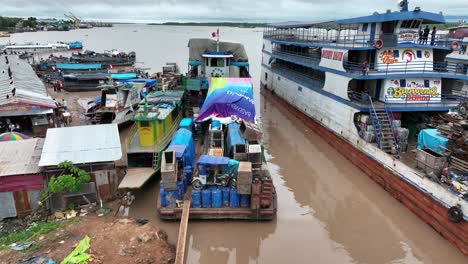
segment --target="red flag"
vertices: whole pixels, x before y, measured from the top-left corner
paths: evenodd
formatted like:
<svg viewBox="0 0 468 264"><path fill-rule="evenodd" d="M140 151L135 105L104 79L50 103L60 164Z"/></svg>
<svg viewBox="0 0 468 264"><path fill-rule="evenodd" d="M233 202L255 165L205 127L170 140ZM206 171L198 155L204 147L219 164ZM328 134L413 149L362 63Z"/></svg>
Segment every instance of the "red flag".
<svg viewBox="0 0 468 264"><path fill-rule="evenodd" d="M217 35L217 33L216 32L212 32L212 36L214 39Z"/></svg>

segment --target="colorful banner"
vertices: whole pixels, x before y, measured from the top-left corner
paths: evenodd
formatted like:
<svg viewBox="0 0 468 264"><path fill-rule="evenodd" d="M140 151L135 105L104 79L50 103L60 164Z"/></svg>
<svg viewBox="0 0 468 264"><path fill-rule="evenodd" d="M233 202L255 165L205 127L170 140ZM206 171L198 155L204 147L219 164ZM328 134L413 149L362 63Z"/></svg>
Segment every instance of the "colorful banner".
<svg viewBox="0 0 468 264"><path fill-rule="evenodd" d="M248 121L254 123L256 114L253 96L253 88L251 78L210 78L210 87L206 98L196 122L200 122L213 117L221 118L225 118L229 117Z"/></svg>

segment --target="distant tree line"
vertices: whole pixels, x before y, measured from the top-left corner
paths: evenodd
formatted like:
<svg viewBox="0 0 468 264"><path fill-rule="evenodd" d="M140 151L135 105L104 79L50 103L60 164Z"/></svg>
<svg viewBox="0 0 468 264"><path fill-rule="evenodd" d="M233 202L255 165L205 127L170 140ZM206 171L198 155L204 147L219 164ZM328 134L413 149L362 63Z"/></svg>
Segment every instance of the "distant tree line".
<svg viewBox="0 0 468 264"><path fill-rule="evenodd" d="M22 21L22 26L25 27L35 28L37 26L37 22L35 17L30 17L25 20L23 18L11 17L4 17L0 16L0 30L7 30L13 28L15 28L18 23Z"/></svg>
<svg viewBox="0 0 468 264"><path fill-rule="evenodd" d="M235 27L241 27L248 28L263 27L267 24L263 23L257 23L237 22L167 22L163 23L151 23L148 25L164 25L185 26L216 26Z"/></svg>

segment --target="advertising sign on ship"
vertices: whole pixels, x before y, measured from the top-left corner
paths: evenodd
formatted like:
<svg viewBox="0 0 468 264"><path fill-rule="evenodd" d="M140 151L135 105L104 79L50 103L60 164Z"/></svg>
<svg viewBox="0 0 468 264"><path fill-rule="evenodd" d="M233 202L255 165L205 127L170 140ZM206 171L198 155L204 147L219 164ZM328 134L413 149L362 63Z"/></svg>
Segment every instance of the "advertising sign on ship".
<svg viewBox="0 0 468 264"><path fill-rule="evenodd" d="M417 40L419 35L417 31L416 30L406 29L401 29L398 35L398 43L417 43Z"/></svg>
<svg viewBox="0 0 468 264"><path fill-rule="evenodd" d="M321 59L320 66L330 68L341 70L344 70L343 65L343 60L346 55L345 51L336 49L322 49Z"/></svg>
<svg viewBox="0 0 468 264"><path fill-rule="evenodd" d="M385 81L385 87L384 92L381 99L384 101L394 103L412 103L435 102L441 102L441 79L425 79L427 80L419 79L390 79Z"/></svg>

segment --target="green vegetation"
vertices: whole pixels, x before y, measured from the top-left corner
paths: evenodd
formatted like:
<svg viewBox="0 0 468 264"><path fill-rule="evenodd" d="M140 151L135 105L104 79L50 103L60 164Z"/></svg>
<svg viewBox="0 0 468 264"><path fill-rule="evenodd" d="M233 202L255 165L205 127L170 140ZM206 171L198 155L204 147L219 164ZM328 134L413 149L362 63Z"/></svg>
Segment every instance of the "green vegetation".
<svg viewBox="0 0 468 264"><path fill-rule="evenodd" d="M32 241L40 236L51 232L57 229L65 226L69 224L77 223L79 220L79 218L73 218L66 221L61 222L51 221L42 221L34 223L33 225L25 229L15 232L7 234L0 236L0 251L6 249L10 245L14 243L20 243Z"/></svg>
<svg viewBox="0 0 468 264"><path fill-rule="evenodd" d="M151 23L148 25L163 25L184 26L216 26L235 27L250 28L263 27L267 24L263 23L257 23L237 22L182 22L184 23L178 22L168 22L164 23Z"/></svg>
<svg viewBox="0 0 468 264"><path fill-rule="evenodd" d="M17 25L21 25L23 27L35 28L37 26L37 22L35 17L30 17L26 19L14 17L4 17L0 16L0 30L11 30L15 29Z"/></svg>
<svg viewBox="0 0 468 264"><path fill-rule="evenodd" d="M79 168L74 165L69 161L64 161L58 165L59 168L64 169L64 174L59 175L58 177L52 176L48 184L48 193L76 192L78 192L82 187L84 183L89 182L91 178L89 173Z"/></svg>

